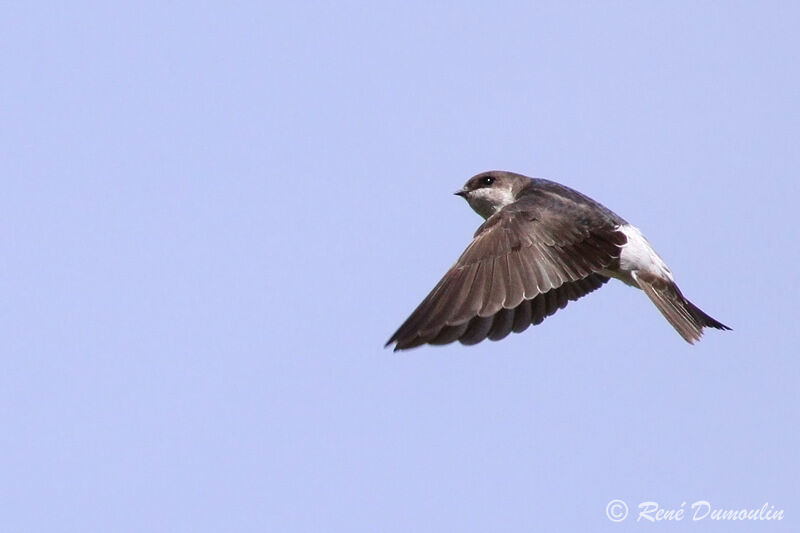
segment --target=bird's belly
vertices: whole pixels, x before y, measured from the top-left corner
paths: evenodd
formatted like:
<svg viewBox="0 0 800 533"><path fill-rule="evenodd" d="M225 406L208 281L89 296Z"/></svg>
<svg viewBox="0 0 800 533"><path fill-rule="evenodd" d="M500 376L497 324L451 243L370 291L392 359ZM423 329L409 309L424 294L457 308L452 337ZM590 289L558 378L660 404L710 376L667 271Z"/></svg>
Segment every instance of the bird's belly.
<svg viewBox="0 0 800 533"><path fill-rule="evenodd" d="M610 278L613 278L623 282L628 285L639 288L638 283L634 279L631 272L620 270L622 269L616 268L618 269L605 269L599 272L600 274Z"/></svg>
<svg viewBox="0 0 800 533"><path fill-rule="evenodd" d="M602 274L619 280L631 286L638 287L638 284L634 278L633 273L638 272L644 272L665 279L673 281L672 273L665 263L653 248L638 228L629 224L618 227L620 231L626 235L628 241L622 246L618 264L601 272Z"/></svg>

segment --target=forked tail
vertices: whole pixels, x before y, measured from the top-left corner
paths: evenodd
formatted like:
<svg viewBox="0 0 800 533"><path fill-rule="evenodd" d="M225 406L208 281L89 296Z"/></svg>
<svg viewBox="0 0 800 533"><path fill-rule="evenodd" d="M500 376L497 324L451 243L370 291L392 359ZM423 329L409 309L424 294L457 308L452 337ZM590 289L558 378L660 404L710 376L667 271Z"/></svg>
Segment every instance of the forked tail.
<svg viewBox="0 0 800 533"><path fill-rule="evenodd" d="M632 274L641 288L680 335L688 342L692 344L699 340L702 335L704 327L711 327L722 330L731 330L731 328L712 318L684 297L675 283L664 279L636 272Z"/></svg>

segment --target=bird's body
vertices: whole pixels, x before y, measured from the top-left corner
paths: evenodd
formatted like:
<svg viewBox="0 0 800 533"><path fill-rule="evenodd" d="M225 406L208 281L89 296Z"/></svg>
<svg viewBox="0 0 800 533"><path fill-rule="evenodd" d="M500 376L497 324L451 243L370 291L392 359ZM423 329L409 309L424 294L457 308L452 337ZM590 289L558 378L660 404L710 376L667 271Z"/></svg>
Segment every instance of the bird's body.
<svg viewBox="0 0 800 533"><path fill-rule="evenodd" d="M426 344L447 344L457 340L463 344L474 344L485 339L498 340L512 332L520 332L538 323L573 301L597 289L613 277L644 291L683 338L690 343L699 340L703 327L729 328L710 317L682 296L670 270L638 229L599 203L572 189L554 182L502 171L493 171L475 175L457 194L465 198L473 209L486 220L478 229L472 242L456 263L386 344L395 343L395 351Z"/></svg>

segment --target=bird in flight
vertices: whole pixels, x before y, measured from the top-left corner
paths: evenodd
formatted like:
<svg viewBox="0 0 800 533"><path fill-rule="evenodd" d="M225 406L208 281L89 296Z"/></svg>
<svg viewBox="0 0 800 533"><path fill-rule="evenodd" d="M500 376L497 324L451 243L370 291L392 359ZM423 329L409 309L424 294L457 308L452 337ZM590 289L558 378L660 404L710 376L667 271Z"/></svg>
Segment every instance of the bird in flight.
<svg viewBox="0 0 800 533"><path fill-rule="evenodd" d="M686 299L678 288L671 271L638 229L602 205L577 191L549 180L532 178L506 171L489 171L474 176L457 192L485 221L477 230L472 241L454 265L386 343L398 351L426 344L443 345L458 341L468 346L487 339L495 341L539 323L567 305L604 285L612 277L644 292L678 333L690 344L699 340L705 327L730 330Z"/></svg>

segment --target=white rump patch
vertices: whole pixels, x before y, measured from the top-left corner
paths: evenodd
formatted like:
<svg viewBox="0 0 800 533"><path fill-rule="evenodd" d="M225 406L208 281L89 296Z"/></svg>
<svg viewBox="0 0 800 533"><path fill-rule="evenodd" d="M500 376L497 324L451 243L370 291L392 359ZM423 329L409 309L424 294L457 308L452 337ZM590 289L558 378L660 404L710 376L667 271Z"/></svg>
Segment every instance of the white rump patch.
<svg viewBox="0 0 800 533"><path fill-rule="evenodd" d="M668 267L662 259L656 252L639 229L632 225L626 224L618 228L627 236L627 243L621 248L620 263L619 270L628 277L635 271L645 272L674 281L673 275Z"/></svg>

